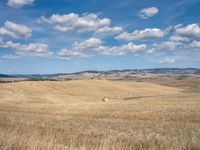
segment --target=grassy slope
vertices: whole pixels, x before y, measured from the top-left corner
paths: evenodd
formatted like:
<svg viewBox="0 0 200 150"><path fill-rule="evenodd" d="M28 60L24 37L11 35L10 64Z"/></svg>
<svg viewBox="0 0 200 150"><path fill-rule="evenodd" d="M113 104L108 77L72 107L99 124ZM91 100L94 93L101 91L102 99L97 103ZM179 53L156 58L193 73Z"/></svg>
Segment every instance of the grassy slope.
<svg viewBox="0 0 200 150"><path fill-rule="evenodd" d="M84 149L174 149L200 149L200 103L199 99L200 95L198 92L183 92L184 90L147 83L108 81L84 81L48 82L24 82L5 84L0 84L0 149L17 149L21 150L26 149ZM102 99L104 96L109 98L109 102L103 102Z"/></svg>

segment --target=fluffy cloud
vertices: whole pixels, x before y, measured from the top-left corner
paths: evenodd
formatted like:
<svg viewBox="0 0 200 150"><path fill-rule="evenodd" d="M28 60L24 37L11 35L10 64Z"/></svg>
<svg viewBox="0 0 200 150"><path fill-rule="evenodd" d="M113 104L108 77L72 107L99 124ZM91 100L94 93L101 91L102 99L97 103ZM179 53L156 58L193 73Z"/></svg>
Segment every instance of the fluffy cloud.
<svg viewBox="0 0 200 150"><path fill-rule="evenodd" d="M15 8L19 8L25 5L29 5L33 3L35 1L33 0L8 0L8 3L7 4L11 7Z"/></svg>
<svg viewBox="0 0 200 150"><path fill-rule="evenodd" d="M69 27L65 27L61 25L56 25L55 24L54 29L60 32L68 32L73 30L73 28Z"/></svg>
<svg viewBox="0 0 200 150"><path fill-rule="evenodd" d="M139 16L143 19L148 19L148 18L153 16L157 14L159 11L159 9L155 7L148 7L150 8L146 8L142 9L139 13Z"/></svg>
<svg viewBox="0 0 200 150"><path fill-rule="evenodd" d="M62 49L58 54L59 57L62 58L70 59L72 57L77 57L86 58L91 56L91 55L83 53L83 52L75 50L66 49Z"/></svg>
<svg viewBox="0 0 200 150"><path fill-rule="evenodd" d="M28 44L14 43L11 41L7 41L9 42L1 42L0 47L6 48L9 49L14 49L15 51L15 55L18 56L48 56L52 55L52 52L49 51L48 46L48 45L41 43L32 43Z"/></svg>
<svg viewBox="0 0 200 150"><path fill-rule="evenodd" d="M94 54L107 55L125 55L128 53L133 53L144 50L147 46L145 44L137 45L130 43L120 46L117 47L117 46L112 47L104 46L102 41L99 39L93 38L91 38L82 42L76 42L73 44L72 45L71 49L62 49L58 54L58 56L63 58L80 57L90 57L94 55Z"/></svg>
<svg viewBox="0 0 200 150"><path fill-rule="evenodd" d="M164 58L158 61L158 63L166 63L170 64L175 63L175 59L174 58L166 57L168 58Z"/></svg>
<svg viewBox="0 0 200 150"><path fill-rule="evenodd" d="M154 44L154 46L156 49L163 50L175 50L178 46L183 45L179 42L169 41L165 42L163 42L159 44Z"/></svg>
<svg viewBox="0 0 200 150"><path fill-rule="evenodd" d="M84 58L93 56L91 54L87 54L88 51L95 51L93 50L101 46L102 45L102 41L100 39L96 38L91 38L89 39L88 39L82 42L76 42L72 44L72 48L70 49L62 49L58 54L58 56L64 58L79 57Z"/></svg>
<svg viewBox="0 0 200 150"><path fill-rule="evenodd" d="M176 29L175 34L181 37L188 38L200 38L200 26L197 24L190 24L186 26L185 27L181 26L176 27Z"/></svg>
<svg viewBox="0 0 200 150"><path fill-rule="evenodd" d="M164 37L165 33L165 32L157 28L146 28L148 29L140 30L136 30L131 33L127 32L124 32L120 34L115 38L118 40L124 40L128 41L139 40L147 40L160 38Z"/></svg>
<svg viewBox="0 0 200 150"><path fill-rule="evenodd" d="M54 27L54 29L60 32L68 32L72 31L81 32L95 32L95 34L114 34L119 33L123 31L122 27L117 27L119 26L113 27L111 27L111 20L107 18L100 18L97 14L91 13L86 13L81 15L73 13L68 14L62 15L58 14L54 14L49 18L47 18L43 16L38 19L37 20L38 23L45 23L52 24Z"/></svg>
<svg viewBox="0 0 200 150"><path fill-rule="evenodd" d="M98 18L100 17L96 14L92 13L86 13L82 15L79 15L74 13L70 13L70 14L61 15L57 14L54 14L48 19L44 17L42 17L36 21L39 23L50 23L54 25L54 29L55 29L60 32L68 32L74 30L80 32L96 31L98 29L106 27L109 27L111 23L111 20L107 18Z"/></svg>
<svg viewBox="0 0 200 150"><path fill-rule="evenodd" d="M59 24L68 26L73 24L77 22L76 21L79 19L79 15L78 14L70 13L71 14L61 15L57 14L53 14L50 18L50 22L51 21L56 24Z"/></svg>
<svg viewBox="0 0 200 150"><path fill-rule="evenodd" d="M4 27L0 28L0 35L5 35L15 38L29 38L31 36L32 32L32 30L26 26L24 25L18 24L8 21L6 21L4 25Z"/></svg>
<svg viewBox="0 0 200 150"><path fill-rule="evenodd" d="M180 36L178 35L174 35L170 37L169 40L171 41L178 42L182 42L189 41L189 38Z"/></svg>
<svg viewBox="0 0 200 150"><path fill-rule="evenodd" d="M100 39L96 38L91 38L89 39L79 43L77 42L76 42L72 45L73 49L80 50L84 50L93 49L99 47L102 43L102 41Z"/></svg>
<svg viewBox="0 0 200 150"><path fill-rule="evenodd" d="M121 27L116 27L118 26L114 27L106 27L108 26L101 28L96 31L97 34L114 34L119 33L123 31L123 28Z"/></svg>
<svg viewBox="0 0 200 150"><path fill-rule="evenodd" d="M196 49L200 49L200 41L194 41L188 45L190 46L188 47Z"/></svg>
<svg viewBox="0 0 200 150"><path fill-rule="evenodd" d="M132 43L128 43L128 44L122 46L121 48L122 50L126 50L128 52L132 52L133 53L144 50L147 46L145 44L137 45L136 45Z"/></svg>
<svg viewBox="0 0 200 150"><path fill-rule="evenodd" d="M134 44L130 42L130 43L117 47L117 46L112 47L102 46L99 47L95 49L96 52L103 55L107 55L120 56L125 55L129 53L135 53L146 49L147 46L145 44L137 45Z"/></svg>

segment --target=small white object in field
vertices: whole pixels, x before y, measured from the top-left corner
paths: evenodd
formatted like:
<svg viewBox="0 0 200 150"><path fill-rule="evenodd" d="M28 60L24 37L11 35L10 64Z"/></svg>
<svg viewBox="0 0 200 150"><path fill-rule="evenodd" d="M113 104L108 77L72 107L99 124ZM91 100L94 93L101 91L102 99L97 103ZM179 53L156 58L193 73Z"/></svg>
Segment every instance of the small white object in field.
<svg viewBox="0 0 200 150"><path fill-rule="evenodd" d="M102 100L102 101L107 102L108 100L109 99L104 97Z"/></svg>
<svg viewBox="0 0 200 150"><path fill-rule="evenodd" d="M9 91L9 94L12 94L12 91Z"/></svg>
<svg viewBox="0 0 200 150"><path fill-rule="evenodd" d="M117 99L121 99L121 97L117 97Z"/></svg>

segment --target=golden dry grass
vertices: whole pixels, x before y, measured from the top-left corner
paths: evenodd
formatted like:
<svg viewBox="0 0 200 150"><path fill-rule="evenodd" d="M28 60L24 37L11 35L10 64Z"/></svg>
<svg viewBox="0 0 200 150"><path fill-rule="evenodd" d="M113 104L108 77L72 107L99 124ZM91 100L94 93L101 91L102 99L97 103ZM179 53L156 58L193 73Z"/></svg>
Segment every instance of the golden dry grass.
<svg viewBox="0 0 200 150"><path fill-rule="evenodd" d="M83 80L81 81L61 81L53 82L44 81L38 82L23 82L4 84L0 84L0 149L24 150L28 149L33 150L99 150L108 150L157 149L175 149L179 150L200 149L200 94L197 92L188 91L173 87L162 86L150 83L125 82L113 81L95 81ZM109 102L103 102L102 98L107 97Z"/></svg>

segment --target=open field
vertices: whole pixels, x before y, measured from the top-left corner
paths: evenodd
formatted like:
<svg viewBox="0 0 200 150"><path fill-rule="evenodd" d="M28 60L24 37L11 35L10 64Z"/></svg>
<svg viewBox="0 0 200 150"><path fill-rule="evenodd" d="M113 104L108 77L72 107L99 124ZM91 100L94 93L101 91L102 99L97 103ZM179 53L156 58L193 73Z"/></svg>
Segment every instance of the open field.
<svg viewBox="0 0 200 150"><path fill-rule="evenodd" d="M0 84L0 149L5 150L24 150L28 149L33 150L69 150L110 150L155 149L160 150L164 149L187 150L194 150L200 149L200 85L193 85L182 86L181 84L170 86L170 80L167 84L161 85L150 83L127 81L86 80L79 80L75 81L27 81L12 83ZM109 101L101 101L105 96Z"/></svg>

